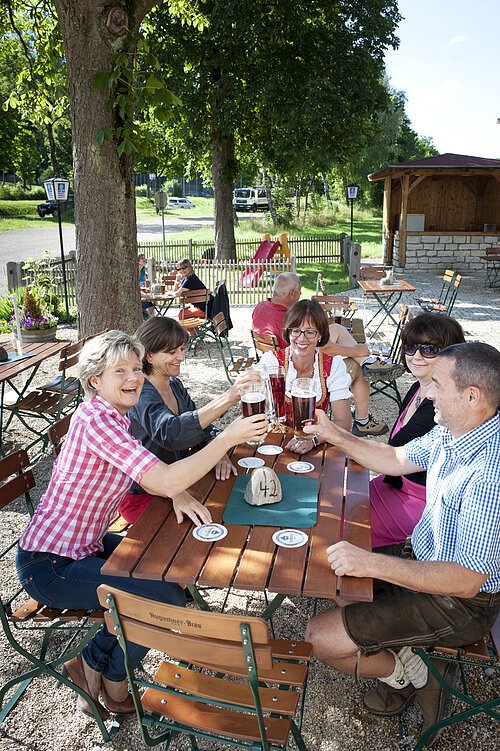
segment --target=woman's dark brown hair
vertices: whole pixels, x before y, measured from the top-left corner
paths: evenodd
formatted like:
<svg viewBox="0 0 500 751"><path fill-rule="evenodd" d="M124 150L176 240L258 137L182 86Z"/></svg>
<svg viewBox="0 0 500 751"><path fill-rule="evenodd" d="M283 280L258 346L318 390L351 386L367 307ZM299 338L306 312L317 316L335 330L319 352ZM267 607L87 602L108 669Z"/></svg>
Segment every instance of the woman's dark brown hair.
<svg viewBox="0 0 500 751"><path fill-rule="evenodd" d="M329 341L329 323L327 315L320 304L315 301L307 300L300 300L289 308L284 319L283 330L283 337L286 342L290 344L289 330L295 328L301 328L303 322L307 319L317 330L320 338L317 346L322 347Z"/></svg>
<svg viewBox="0 0 500 751"><path fill-rule="evenodd" d="M145 352L143 360L143 370L147 376L152 370L152 366L147 360L148 353L167 352L171 352L182 346L186 345L189 340L189 335L186 331L178 322L173 319L164 317L152 317L140 325L135 334L145 348Z"/></svg>
<svg viewBox="0 0 500 751"><path fill-rule="evenodd" d="M402 341L401 361L407 371L408 369L404 352L404 347L409 344L416 343L428 343L432 344L439 350L443 349L451 345L465 342L464 332L460 324L455 319L443 314L435 313L422 313L409 320L403 329L401 337Z"/></svg>

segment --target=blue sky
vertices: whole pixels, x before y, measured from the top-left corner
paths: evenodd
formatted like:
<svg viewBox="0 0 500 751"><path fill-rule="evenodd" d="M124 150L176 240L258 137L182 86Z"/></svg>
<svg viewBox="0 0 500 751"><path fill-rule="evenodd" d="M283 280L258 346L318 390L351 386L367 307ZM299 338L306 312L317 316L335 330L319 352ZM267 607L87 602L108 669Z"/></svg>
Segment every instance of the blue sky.
<svg viewBox="0 0 500 751"><path fill-rule="evenodd" d="M500 13L500 0L399 0L400 13L404 18L397 31L400 41L399 50L387 52L386 66L391 86L406 93L407 102L406 109L414 130L420 135L431 137L440 154L447 152L494 158L500 158L500 125L496 123L500 115L500 65L499 61Z"/></svg>

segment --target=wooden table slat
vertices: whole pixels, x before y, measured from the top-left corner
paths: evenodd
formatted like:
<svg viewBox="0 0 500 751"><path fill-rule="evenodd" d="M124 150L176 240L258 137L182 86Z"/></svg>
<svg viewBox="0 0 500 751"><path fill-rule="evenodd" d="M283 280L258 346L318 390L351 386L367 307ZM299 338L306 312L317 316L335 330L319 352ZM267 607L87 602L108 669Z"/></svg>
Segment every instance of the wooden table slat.
<svg viewBox="0 0 500 751"><path fill-rule="evenodd" d="M328 447L325 452L325 466L319 496L319 509L318 522L312 531L312 543L307 573L304 584L303 595L311 597L329 597L334 598L337 593L337 578L329 567L325 568L327 561L326 549L334 541L340 539L343 507L343 492L345 468L345 455L341 453L332 447Z"/></svg>
<svg viewBox="0 0 500 751"><path fill-rule="evenodd" d="M148 506L147 513L142 514L134 525L129 529L128 533L114 552L101 569L101 573L105 574L109 573L115 576L132 577L137 565L151 542L155 537L165 521L172 512L171 504L166 502L164 498L155 497Z"/></svg>
<svg viewBox="0 0 500 751"><path fill-rule="evenodd" d="M353 461L348 460L347 486L345 499L343 539L367 550L371 550L371 536L369 490L369 479L366 470ZM340 582L340 591L343 598L360 600L371 601L373 588L371 579L363 579L352 577L341 577Z"/></svg>

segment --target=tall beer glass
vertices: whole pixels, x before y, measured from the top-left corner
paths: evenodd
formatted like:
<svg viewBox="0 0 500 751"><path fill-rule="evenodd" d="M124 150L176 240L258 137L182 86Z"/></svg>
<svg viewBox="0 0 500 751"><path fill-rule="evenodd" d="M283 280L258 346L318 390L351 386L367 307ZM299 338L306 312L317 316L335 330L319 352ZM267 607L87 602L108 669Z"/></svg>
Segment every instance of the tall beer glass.
<svg viewBox="0 0 500 751"><path fill-rule="evenodd" d="M248 417L257 414L265 414L266 402L266 397L264 384L263 382L257 383L254 382L246 384L241 387L241 405L243 417ZM248 445L259 445L264 442L264 438L253 441L247 441Z"/></svg>
<svg viewBox="0 0 500 751"><path fill-rule="evenodd" d="M301 438L310 437L303 432L303 426L313 424L316 401L316 395L313 389L312 378L298 378L293 381L291 389L291 393L293 417L293 427L294 435Z"/></svg>

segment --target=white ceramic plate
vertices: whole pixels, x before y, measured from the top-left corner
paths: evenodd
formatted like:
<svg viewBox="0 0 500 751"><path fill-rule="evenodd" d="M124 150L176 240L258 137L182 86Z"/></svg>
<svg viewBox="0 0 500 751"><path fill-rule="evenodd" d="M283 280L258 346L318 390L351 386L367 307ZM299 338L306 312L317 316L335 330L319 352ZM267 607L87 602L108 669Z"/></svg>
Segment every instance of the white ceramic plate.
<svg viewBox="0 0 500 751"><path fill-rule="evenodd" d="M274 533L272 537L273 541L279 546L289 548L295 548L300 547L308 541L308 537L302 530L292 529L283 529Z"/></svg>
<svg viewBox="0 0 500 751"><path fill-rule="evenodd" d="M228 534L228 529L220 524L212 523L210 524L205 524L199 527L195 527L192 533L195 539L211 543L224 538Z"/></svg>
<svg viewBox="0 0 500 751"><path fill-rule="evenodd" d="M275 455L279 454L283 452L283 447L271 444L264 444L257 449L257 452L264 455Z"/></svg>
<svg viewBox="0 0 500 751"><path fill-rule="evenodd" d="M260 467L265 464L264 460L258 457L244 457L238 460L238 465L243 468L247 469L251 468L251 469Z"/></svg>
<svg viewBox="0 0 500 751"><path fill-rule="evenodd" d="M297 473L307 473L314 470L314 465L308 462L302 461L293 461L287 465L287 469L292 472Z"/></svg>

